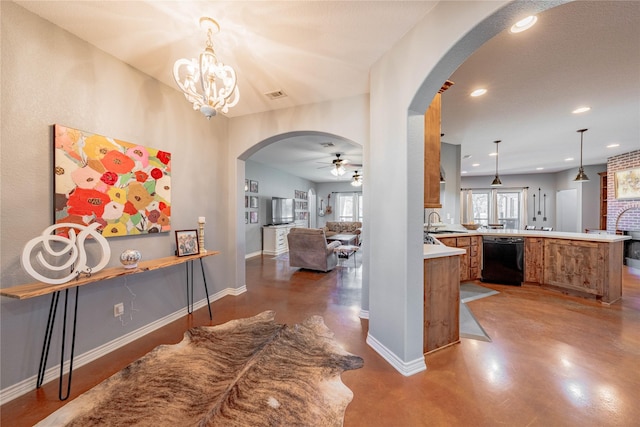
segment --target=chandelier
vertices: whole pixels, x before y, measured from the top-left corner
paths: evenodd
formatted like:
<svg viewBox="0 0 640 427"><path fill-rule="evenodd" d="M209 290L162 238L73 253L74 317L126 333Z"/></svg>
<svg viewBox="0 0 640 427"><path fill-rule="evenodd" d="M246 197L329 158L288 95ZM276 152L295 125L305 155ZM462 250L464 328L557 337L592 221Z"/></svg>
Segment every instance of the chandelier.
<svg viewBox="0 0 640 427"><path fill-rule="evenodd" d="M362 177L359 173L358 175L358 171L355 171L354 175L352 177L351 185L355 187L359 187L362 186Z"/></svg>
<svg viewBox="0 0 640 427"><path fill-rule="evenodd" d="M174 79L188 101L192 103L194 110L198 110L209 119L219 112L227 113L229 108L235 106L239 100L239 91L237 84L236 74L233 68L218 61L213 48L212 35L220 31L220 26L213 18L203 17L199 20L201 28L207 30L207 40L205 48L197 59L180 59L175 62L173 69Z"/></svg>

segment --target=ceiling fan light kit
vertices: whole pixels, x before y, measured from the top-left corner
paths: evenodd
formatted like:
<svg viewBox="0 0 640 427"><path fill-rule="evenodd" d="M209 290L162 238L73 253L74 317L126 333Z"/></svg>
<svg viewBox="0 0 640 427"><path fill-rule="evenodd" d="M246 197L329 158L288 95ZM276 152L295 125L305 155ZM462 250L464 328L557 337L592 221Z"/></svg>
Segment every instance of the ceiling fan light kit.
<svg viewBox="0 0 640 427"><path fill-rule="evenodd" d="M355 187L359 187L362 186L362 176L359 174L358 173L357 169L352 177L351 185Z"/></svg>
<svg viewBox="0 0 640 427"><path fill-rule="evenodd" d="M200 20L200 27L207 31L207 39L205 48L197 59L188 60L183 58L176 61L173 68L173 75L176 83L196 111L200 111L208 120L219 112L227 113L230 107L235 106L239 100L239 92L235 70L232 67L219 62L213 48L212 35L220 31L220 26L214 19L203 16Z"/></svg>

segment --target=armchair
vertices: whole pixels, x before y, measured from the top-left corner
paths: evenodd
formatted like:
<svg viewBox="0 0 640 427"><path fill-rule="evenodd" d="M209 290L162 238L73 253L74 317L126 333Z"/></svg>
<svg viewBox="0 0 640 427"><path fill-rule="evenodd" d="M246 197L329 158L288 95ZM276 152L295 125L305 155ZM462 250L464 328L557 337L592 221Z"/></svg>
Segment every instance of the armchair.
<svg viewBox="0 0 640 427"><path fill-rule="evenodd" d="M337 256L334 249L341 245L340 241L335 241L327 244L325 233L323 229L299 228L293 228L287 236L289 251L289 265L292 267L297 267L327 272L333 269L337 264Z"/></svg>

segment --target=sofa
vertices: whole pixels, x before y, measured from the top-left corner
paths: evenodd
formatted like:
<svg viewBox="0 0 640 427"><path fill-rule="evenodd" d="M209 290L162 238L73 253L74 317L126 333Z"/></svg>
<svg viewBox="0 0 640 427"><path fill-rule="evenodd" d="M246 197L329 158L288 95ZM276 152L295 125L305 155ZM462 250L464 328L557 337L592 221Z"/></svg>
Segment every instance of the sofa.
<svg viewBox="0 0 640 427"><path fill-rule="evenodd" d="M337 255L334 250L342 244L338 240L327 244L326 237L323 229L301 228L296 227L291 229L287 236L289 251L289 266L296 267L326 272L331 270L337 266Z"/></svg>
<svg viewBox="0 0 640 427"><path fill-rule="evenodd" d="M358 245L361 243L361 233L362 223L357 221L347 222L327 221L324 228L324 231L327 237L330 237L337 234L352 234L357 236L355 244Z"/></svg>

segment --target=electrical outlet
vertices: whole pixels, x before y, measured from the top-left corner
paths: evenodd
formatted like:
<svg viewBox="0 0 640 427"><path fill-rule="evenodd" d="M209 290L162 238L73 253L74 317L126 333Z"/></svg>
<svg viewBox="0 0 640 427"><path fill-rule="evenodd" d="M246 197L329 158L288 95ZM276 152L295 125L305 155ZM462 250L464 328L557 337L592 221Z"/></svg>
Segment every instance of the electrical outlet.
<svg viewBox="0 0 640 427"><path fill-rule="evenodd" d="M123 303L119 303L114 305L114 317L118 317L124 314L124 305Z"/></svg>

